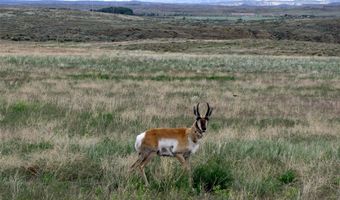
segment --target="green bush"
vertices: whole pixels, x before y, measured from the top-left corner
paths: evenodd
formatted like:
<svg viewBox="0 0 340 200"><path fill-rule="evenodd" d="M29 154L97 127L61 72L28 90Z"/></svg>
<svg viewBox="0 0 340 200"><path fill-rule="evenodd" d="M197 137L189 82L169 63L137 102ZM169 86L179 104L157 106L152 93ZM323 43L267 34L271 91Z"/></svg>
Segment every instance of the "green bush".
<svg viewBox="0 0 340 200"><path fill-rule="evenodd" d="M200 165L194 169L193 174L194 187L198 189L200 192L201 188L208 192L214 191L215 188L222 190L226 189L232 185L233 179L231 171L229 165L222 160L222 159L217 156L213 157L204 164Z"/></svg>
<svg viewBox="0 0 340 200"><path fill-rule="evenodd" d="M108 7L106 8L98 9L97 12L111 13L120 14L133 15L133 10L129 8L125 7Z"/></svg>

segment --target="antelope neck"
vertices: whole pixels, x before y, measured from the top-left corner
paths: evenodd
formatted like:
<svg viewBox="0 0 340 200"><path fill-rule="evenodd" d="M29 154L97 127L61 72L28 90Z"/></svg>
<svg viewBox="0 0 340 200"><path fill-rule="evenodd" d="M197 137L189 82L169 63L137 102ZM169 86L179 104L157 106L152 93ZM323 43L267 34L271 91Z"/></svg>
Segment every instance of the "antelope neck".
<svg viewBox="0 0 340 200"><path fill-rule="evenodd" d="M198 125L197 124L197 120L193 125L191 129L191 131L190 136L193 142L196 143L197 143L199 138L200 140L203 136L203 131L199 129Z"/></svg>

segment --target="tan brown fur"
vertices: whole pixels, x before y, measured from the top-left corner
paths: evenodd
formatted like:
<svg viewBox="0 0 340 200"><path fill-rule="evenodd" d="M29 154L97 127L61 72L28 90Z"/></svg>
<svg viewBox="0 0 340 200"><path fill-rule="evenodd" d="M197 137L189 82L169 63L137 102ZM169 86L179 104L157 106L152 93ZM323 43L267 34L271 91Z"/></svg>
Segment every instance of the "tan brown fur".
<svg viewBox="0 0 340 200"><path fill-rule="evenodd" d="M144 147L153 148L157 149L158 147L159 140L164 139L175 139L178 141L178 145L179 151L183 152L186 151L186 147L188 146L188 138L190 137L194 142L196 141L197 142L198 137L196 131L196 127L195 129L194 125L190 128L156 128L148 130L142 143L142 148Z"/></svg>

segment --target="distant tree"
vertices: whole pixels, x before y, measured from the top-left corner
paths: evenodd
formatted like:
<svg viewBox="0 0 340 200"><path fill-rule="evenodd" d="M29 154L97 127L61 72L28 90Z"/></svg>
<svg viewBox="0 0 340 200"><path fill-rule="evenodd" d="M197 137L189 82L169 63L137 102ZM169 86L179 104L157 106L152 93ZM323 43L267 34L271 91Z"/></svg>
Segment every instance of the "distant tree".
<svg viewBox="0 0 340 200"><path fill-rule="evenodd" d="M114 13L120 14L133 15L133 10L129 8L123 7L115 7L114 9Z"/></svg>
<svg viewBox="0 0 340 200"><path fill-rule="evenodd" d="M129 8L125 7L105 7L107 8L103 8L96 10L97 12L112 13L118 14L133 15L133 10Z"/></svg>
<svg viewBox="0 0 340 200"><path fill-rule="evenodd" d="M240 19L237 19L236 23L242 23L243 22L242 18L238 18Z"/></svg>

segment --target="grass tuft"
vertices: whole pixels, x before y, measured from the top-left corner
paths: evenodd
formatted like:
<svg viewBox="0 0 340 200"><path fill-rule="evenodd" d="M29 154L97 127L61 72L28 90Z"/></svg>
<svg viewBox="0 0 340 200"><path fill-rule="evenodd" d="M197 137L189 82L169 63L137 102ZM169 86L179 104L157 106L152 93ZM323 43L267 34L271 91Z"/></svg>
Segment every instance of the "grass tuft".
<svg viewBox="0 0 340 200"><path fill-rule="evenodd" d="M288 184L293 182L294 180L295 182L296 177L296 173L295 171L290 169L291 170L288 170L283 173L279 176L279 181L284 184Z"/></svg>
<svg viewBox="0 0 340 200"><path fill-rule="evenodd" d="M234 179L229 165L224 160L219 157L215 156L215 157L210 158L206 163L198 165L194 170L193 172L193 176L194 186L196 189L200 191L202 187L202 189L207 192L211 192L215 190L216 189L220 190L224 190L231 186L233 182Z"/></svg>

